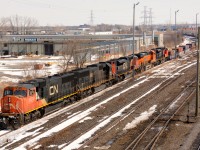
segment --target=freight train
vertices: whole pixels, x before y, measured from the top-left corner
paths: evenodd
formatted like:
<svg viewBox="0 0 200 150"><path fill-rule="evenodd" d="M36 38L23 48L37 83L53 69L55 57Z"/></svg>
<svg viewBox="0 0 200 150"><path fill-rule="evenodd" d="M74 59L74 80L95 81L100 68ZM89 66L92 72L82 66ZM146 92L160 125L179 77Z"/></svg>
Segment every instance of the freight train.
<svg viewBox="0 0 200 150"><path fill-rule="evenodd" d="M13 128L17 128L18 125L22 125L41 117L46 113L46 109L57 104L61 104L65 105L70 102L76 101L94 93L96 88L102 85L110 86L125 79L126 76L134 71L135 73L139 73L147 69L160 64L170 59L171 54L167 48L163 47L153 49L148 52L141 52L137 54L123 57L117 59L113 59L108 61L90 65L85 68L75 70L42 78L38 78L24 82L20 83L15 86L9 86L4 89L3 96L1 100L1 105L2 111L0 115L0 129L6 129L7 125L11 125Z"/></svg>

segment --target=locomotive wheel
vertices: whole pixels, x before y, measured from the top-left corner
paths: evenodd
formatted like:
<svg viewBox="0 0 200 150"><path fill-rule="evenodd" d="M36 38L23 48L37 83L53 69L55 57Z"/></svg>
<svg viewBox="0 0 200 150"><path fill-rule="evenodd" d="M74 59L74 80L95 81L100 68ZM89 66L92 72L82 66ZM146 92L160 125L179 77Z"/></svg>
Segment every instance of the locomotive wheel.
<svg viewBox="0 0 200 150"><path fill-rule="evenodd" d="M125 75L122 75L121 77L121 81L123 81L125 79Z"/></svg>
<svg viewBox="0 0 200 150"><path fill-rule="evenodd" d="M63 103L63 107L65 107L69 104L73 102L72 101L69 97L69 99L64 99Z"/></svg>
<svg viewBox="0 0 200 150"><path fill-rule="evenodd" d="M40 109L40 117L38 118L42 118L43 117L45 113L45 109Z"/></svg>
<svg viewBox="0 0 200 150"><path fill-rule="evenodd" d="M26 114L24 118L24 124L26 124L30 122L31 122L32 116L31 114Z"/></svg>
<svg viewBox="0 0 200 150"><path fill-rule="evenodd" d="M30 120L31 122L34 121L33 113L31 113L30 116Z"/></svg>
<svg viewBox="0 0 200 150"><path fill-rule="evenodd" d="M13 119L9 118L9 123L14 130L15 130L21 127L21 126L19 118L15 119Z"/></svg>
<svg viewBox="0 0 200 150"><path fill-rule="evenodd" d="M95 88L93 86L91 89L91 95L94 94L95 90Z"/></svg>
<svg viewBox="0 0 200 150"><path fill-rule="evenodd" d="M7 125L3 122L0 122L0 130L6 130L7 129Z"/></svg>
<svg viewBox="0 0 200 150"><path fill-rule="evenodd" d="M110 81L106 83L106 87L108 87L112 86L112 82Z"/></svg>
<svg viewBox="0 0 200 150"><path fill-rule="evenodd" d="M31 117L31 121L35 121L37 119L35 113L36 112L32 112L30 115Z"/></svg>
<svg viewBox="0 0 200 150"><path fill-rule="evenodd" d="M77 93L76 101L77 101L81 100L83 95L82 96L82 92L81 91L78 95Z"/></svg>
<svg viewBox="0 0 200 150"><path fill-rule="evenodd" d="M88 92L89 91L83 91L81 95L81 99L85 98L87 96Z"/></svg>

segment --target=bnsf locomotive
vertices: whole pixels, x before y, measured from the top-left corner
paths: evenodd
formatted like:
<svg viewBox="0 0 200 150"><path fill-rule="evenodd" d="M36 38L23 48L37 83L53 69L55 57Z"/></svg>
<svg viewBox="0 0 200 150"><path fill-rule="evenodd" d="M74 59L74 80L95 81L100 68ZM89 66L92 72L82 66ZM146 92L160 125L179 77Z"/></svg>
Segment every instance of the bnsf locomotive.
<svg viewBox="0 0 200 150"><path fill-rule="evenodd" d="M67 104L68 102L75 101L92 94L95 92L95 88L103 84L109 86L122 80L127 76L125 75L132 73L134 68L136 73L142 72L148 68L159 64L169 59L170 58L168 49L164 48L157 48L147 52L142 52L137 54L110 60L106 62L100 62L96 64L90 65L85 68L74 70L69 72L65 72L61 74L55 74L55 75L43 78L38 78L21 83L16 86L9 86L5 88L1 102L2 113L0 115L0 126L2 129L7 127L8 124L13 126L14 129L17 125L21 125L38 118L42 117L45 113L46 109L57 104Z"/></svg>

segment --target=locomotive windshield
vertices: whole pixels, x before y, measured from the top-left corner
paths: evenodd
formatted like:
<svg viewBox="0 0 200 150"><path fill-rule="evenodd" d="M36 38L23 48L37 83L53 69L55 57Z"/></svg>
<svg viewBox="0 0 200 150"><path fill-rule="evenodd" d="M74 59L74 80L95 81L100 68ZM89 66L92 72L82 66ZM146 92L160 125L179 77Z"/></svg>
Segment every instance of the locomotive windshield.
<svg viewBox="0 0 200 150"><path fill-rule="evenodd" d="M9 95L13 95L26 97L27 96L27 92L24 90L14 90L16 91L10 90L5 90L4 92L4 96Z"/></svg>
<svg viewBox="0 0 200 150"><path fill-rule="evenodd" d="M26 97L27 96L27 92L24 90L15 90L13 94L14 95Z"/></svg>
<svg viewBox="0 0 200 150"><path fill-rule="evenodd" d="M9 95L13 95L13 90L4 90L4 96Z"/></svg>

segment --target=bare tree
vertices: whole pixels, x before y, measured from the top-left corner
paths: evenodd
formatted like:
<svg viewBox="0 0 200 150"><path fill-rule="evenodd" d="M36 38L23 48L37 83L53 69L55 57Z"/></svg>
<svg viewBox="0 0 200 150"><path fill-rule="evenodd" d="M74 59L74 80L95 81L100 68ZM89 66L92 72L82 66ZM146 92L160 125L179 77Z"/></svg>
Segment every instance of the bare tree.
<svg viewBox="0 0 200 150"><path fill-rule="evenodd" d="M123 41L124 42L120 42L120 50L122 54L122 56L126 56L127 49L126 46L127 46L125 42Z"/></svg>
<svg viewBox="0 0 200 150"><path fill-rule="evenodd" d="M6 33L6 32L8 28L9 19L5 17L4 17L0 19L0 31L1 35Z"/></svg>
<svg viewBox="0 0 200 150"><path fill-rule="evenodd" d="M0 21L0 55L3 55L4 42L2 36L4 33L5 35L8 27L8 19L6 18L1 18Z"/></svg>
<svg viewBox="0 0 200 150"><path fill-rule="evenodd" d="M22 80L23 81L24 81L40 77L45 76L46 76L50 75L50 71L49 73L48 71L45 67L44 69L44 64L39 64L36 62L30 62L32 63L21 64L23 69L23 76L24 76Z"/></svg>
<svg viewBox="0 0 200 150"><path fill-rule="evenodd" d="M32 18L28 17L23 17L21 23L21 32L24 34L30 34L31 33L31 29L36 26L38 26L38 21Z"/></svg>
<svg viewBox="0 0 200 150"><path fill-rule="evenodd" d="M17 16L13 16L9 18L9 25L12 32L12 34L30 34L30 32L31 28L32 28L38 25L38 21L32 18L28 17L23 17L16 15Z"/></svg>
<svg viewBox="0 0 200 150"><path fill-rule="evenodd" d="M85 63L86 63L87 59L87 54L88 56L89 49L82 49L82 52L80 53L76 53L74 56L74 61L76 68L83 68Z"/></svg>
<svg viewBox="0 0 200 150"><path fill-rule="evenodd" d="M70 40L68 41L64 43L63 44L63 45L62 58L63 56L62 60L59 60L59 65L61 68L62 72L65 72L70 70L69 65L70 64L72 63L74 58L73 57L77 48L77 42L73 40Z"/></svg>
<svg viewBox="0 0 200 150"><path fill-rule="evenodd" d="M87 60L91 59L91 55L92 43L91 41L79 41L77 46L78 48L74 54L73 59L74 57L74 63L77 69L78 68L83 68L85 63L86 63ZM93 42L95 42L94 40Z"/></svg>
<svg viewBox="0 0 200 150"><path fill-rule="evenodd" d="M59 60L59 66L60 66L62 71L65 72L70 70L73 69L72 66L75 66L75 68L83 68L87 60L89 60L91 53L89 53L91 49L91 43L90 41L78 40L70 40L63 44L64 45L66 46L63 46L62 59L63 60ZM71 67L69 66L71 63Z"/></svg>

